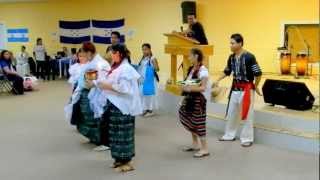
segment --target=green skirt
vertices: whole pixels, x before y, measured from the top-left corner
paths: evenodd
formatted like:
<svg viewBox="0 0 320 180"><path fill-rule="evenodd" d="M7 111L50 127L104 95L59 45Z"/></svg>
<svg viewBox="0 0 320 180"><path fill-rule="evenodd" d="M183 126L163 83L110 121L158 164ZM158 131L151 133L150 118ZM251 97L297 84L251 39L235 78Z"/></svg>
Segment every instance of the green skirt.
<svg viewBox="0 0 320 180"><path fill-rule="evenodd" d="M99 120L95 119L94 118L94 114L90 107L89 102L88 96L89 90L85 89L84 88L81 92L79 101L80 111L79 113L81 114L79 117L77 124L77 128L78 130L81 134L89 139L91 143L93 143L97 145L99 145L100 141L100 135L99 124Z"/></svg>
<svg viewBox="0 0 320 180"><path fill-rule="evenodd" d="M135 118L134 116L127 115L123 115L120 110L109 101L108 101L106 106L105 117L104 115L104 120L109 121L109 136L110 146L112 158L119 162L124 161L122 162L127 162L131 161L135 154Z"/></svg>

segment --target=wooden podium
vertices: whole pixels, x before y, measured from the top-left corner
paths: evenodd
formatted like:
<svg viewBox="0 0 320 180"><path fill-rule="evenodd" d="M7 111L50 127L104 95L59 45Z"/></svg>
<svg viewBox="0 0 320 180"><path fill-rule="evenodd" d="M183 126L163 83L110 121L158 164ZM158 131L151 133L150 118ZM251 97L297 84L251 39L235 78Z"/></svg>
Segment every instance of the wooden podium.
<svg viewBox="0 0 320 180"><path fill-rule="evenodd" d="M205 66L209 69L209 56L214 54L213 53L213 46L211 45L202 45L197 41L193 39L184 36L176 32L171 32L173 33L169 33L163 34L168 38L168 42L169 43L165 44L165 53L170 54L171 56L171 73L170 78L167 82L166 87L166 91L172 93L176 95L181 95L181 86L180 86L176 84L177 80L177 56L181 55L182 57L183 55L183 75L184 79L187 75L187 72L190 66L189 56L191 48L197 48L201 50L202 50L204 57L203 62Z"/></svg>

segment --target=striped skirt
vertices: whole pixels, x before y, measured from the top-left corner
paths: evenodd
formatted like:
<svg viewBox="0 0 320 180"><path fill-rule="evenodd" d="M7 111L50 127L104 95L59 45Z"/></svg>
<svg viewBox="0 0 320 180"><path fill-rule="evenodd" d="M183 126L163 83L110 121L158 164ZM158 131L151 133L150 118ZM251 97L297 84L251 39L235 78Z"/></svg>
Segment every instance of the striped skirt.
<svg viewBox="0 0 320 180"><path fill-rule="evenodd" d="M123 115L120 110L109 101L108 100L106 107L105 116L102 117L106 118L102 121L109 121L109 140L112 158L116 160L114 161L121 162L128 162L132 160L132 159L135 155L135 117L130 115Z"/></svg>
<svg viewBox="0 0 320 180"><path fill-rule="evenodd" d="M85 89L84 88L81 92L79 102L80 115L77 124L77 128L78 130L81 134L89 139L91 143L98 145L100 144L100 140L99 121L96 119L94 119L94 115L93 112L90 107L89 102L88 96L89 90Z"/></svg>
<svg viewBox="0 0 320 180"><path fill-rule="evenodd" d="M187 94L185 97L179 110L179 117L180 121L185 128L192 133L193 133L200 137L205 137L206 135L206 100L202 93L193 93L191 94Z"/></svg>

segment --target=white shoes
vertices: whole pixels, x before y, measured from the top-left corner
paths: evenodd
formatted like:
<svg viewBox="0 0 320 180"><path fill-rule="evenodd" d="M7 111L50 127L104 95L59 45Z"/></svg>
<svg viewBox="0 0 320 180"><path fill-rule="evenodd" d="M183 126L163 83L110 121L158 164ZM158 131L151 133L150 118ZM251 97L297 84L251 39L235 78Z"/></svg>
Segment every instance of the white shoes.
<svg viewBox="0 0 320 180"><path fill-rule="evenodd" d="M143 116L146 117L151 117L155 115L154 112L148 112Z"/></svg>
<svg viewBox="0 0 320 180"><path fill-rule="evenodd" d="M105 151L110 150L110 148L106 146L102 145L96 147L92 150L100 152L101 151Z"/></svg>

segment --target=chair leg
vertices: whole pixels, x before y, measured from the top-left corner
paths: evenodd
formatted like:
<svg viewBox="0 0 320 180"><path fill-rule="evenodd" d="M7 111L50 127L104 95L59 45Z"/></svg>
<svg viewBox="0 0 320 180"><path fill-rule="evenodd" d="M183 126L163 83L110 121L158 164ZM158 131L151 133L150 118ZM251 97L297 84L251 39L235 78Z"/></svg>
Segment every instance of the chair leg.
<svg viewBox="0 0 320 180"><path fill-rule="evenodd" d="M3 81L0 83L1 87L0 85L1 92L10 92L12 88L13 87L9 84L8 83L7 81Z"/></svg>

